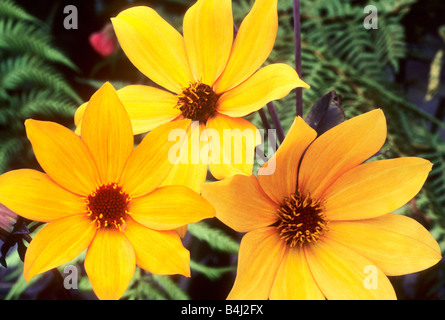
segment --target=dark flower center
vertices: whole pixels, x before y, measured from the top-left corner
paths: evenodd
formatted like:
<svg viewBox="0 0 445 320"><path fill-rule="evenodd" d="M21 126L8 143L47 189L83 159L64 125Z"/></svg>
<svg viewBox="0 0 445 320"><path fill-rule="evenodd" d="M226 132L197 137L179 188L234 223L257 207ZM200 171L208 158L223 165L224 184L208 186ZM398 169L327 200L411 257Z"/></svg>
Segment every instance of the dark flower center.
<svg viewBox="0 0 445 320"><path fill-rule="evenodd" d="M312 199L310 196L302 195L296 193L287 198L284 199L284 203L278 211L279 220L277 223L277 227L280 237L285 241L288 246L293 247L297 245L303 246L303 244L316 242L327 229L327 222L324 213L322 201Z"/></svg>
<svg viewBox="0 0 445 320"><path fill-rule="evenodd" d="M104 227L108 227L112 226L122 231L125 226L125 217L128 213L127 209L127 205L130 200L130 198L117 183L111 183L100 186L97 190L88 195L86 199L88 215L97 225L97 228Z"/></svg>
<svg viewBox="0 0 445 320"><path fill-rule="evenodd" d="M181 111L183 116L194 121L206 122L216 111L216 103L219 97L213 90L210 86L207 85L200 82L196 82L191 84L187 87L183 89L183 92L178 95L178 100L176 107Z"/></svg>

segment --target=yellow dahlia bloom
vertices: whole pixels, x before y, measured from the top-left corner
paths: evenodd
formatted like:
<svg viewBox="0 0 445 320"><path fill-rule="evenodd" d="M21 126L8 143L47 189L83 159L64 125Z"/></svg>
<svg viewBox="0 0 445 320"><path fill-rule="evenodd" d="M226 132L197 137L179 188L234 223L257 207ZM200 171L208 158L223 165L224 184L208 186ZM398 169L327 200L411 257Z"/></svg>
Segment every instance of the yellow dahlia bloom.
<svg viewBox="0 0 445 320"><path fill-rule="evenodd" d="M236 279L228 299L393 299L397 297L387 275L394 276L420 271L437 263L442 258L439 246L426 229L413 219L391 212L404 205L419 192L432 166L428 160L412 157L365 162L381 148L386 138L386 123L382 110L375 110L351 119L333 128L320 136L299 117L296 118L285 140L276 153L258 172L258 176L237 175L223 181L203 185L203 196L213 204L216 210L216 217L232 228L240 232L246 232L241 241ZM276 171L271 175L261 174L273 161L276 165Z"/></svg>
<svg viewBox="0 0 445 320"><path fill-rule="evenodd" d="M231 0L198 0L185 14L182 35L157 14L152 8L140 6L124 10L111 20L120 45L131 62L145 75L164 89L141 85L131 85L117 91L130 116L135 134L149 131L162 123L186 119L199 122L198 138L205 128L215 129L223 138L223 129L253 130L255 137L246 142L241 149L254 150L255 146L261 143L254 126L242 117L260 109L268 102L286 96L294 87L309 87L299 77L293 68L284 64L272 64L259 69L269 55L274 45L278 27L277 0L256 0L250 13L245 17L234 40L232 7ZM213 142L213 151L221 156L209 164L210 171L216 178L221 179L236 173L252 174L253 156L238 163L234 161L223 161L223 157L235 152L228 147L223 148L223 142ZM183 162L174 168L166 183L173 179L177 183L183 182L197 191L205 180L208 165L203 161L196 163L186 158ZM81 106L76 113L75 122L80 126L84 107ZM190 157L190 153L183 153L183 157ZM189 137L193 134L188 128ZM190 145L190 141L184 141Z"/></svg>
<svg viewBox="0 0 445 320"><path fill-rule="evenodd" d="M70 130L56 123L32 120L26 120L26 131L38 161L45 172L27 169L11 171L0 176L0 202L23 217L37 221L48 222L34 237L27 250L24 263L24 276L27 281L36 275L71 261L86 249L85 268L95 293L100 299L118 299L125 291L134 273L136 265L153 273L190 275L189 252L183 246L180 238L174 229L184 225L214 216L214 210L209 203L195 192L183 186L171 186L159 187L172 167L167 155L172 143L166 140L166 133L174 126L166 124L154 130L135 148L130 120L113 87L106 82L92 97L86 108L80 137ZM186 126L184 122L178 122L176 126Z"/></svg>

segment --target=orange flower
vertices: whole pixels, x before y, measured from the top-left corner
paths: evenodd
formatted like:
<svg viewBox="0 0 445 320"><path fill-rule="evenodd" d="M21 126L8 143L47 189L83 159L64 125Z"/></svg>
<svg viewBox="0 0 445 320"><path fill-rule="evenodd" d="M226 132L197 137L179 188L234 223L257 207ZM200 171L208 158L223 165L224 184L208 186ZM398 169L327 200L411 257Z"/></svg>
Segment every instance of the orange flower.
<svg viewBox="0 0 445 320"><path fill-rule="evenodd" d="M237 175L223 181L203 185L202 195L215 206L217 218L239 232L248 232L241 241L236 281L229 295L229 299L396 299L394 290L386 275L400 275L420 271L437 263L442 258L439 246L426 229L414 220L405 216L389 213L405 204L419 192L431 168L431 163L424 159L411 157L365 162L381 148L386 138L386 123L382 110L375 110L344 122L316 138L316 132L300 118L296 118L285 140L276 153L258 172L258 177ZM275 163L277 168L273 174L266 176L266 167Z"/></svg>
<svg viewBox="0 0 445 320"><path fill-rule="evenodd" d="M206 128L213 129L219 133L220 141L212 140L213 161L209 163L210 172L219 180L236 173L252 174L254 148L261 142L254 126L242 117L260 109L270 101L279 99L287 95L294 87L310 87L301 80L293 68L282 63L272 64L259 69L269 55L274 45L278 27L277 0L256 0L250 13L245 17L233 41L233 21L231 0L199 0L186 12L183 23L183 36L158 15L153 9L146 7L135 7L122 11L112 21L119 43L129 59L141 72L165 90L143 85L131 85L117 91L130 116L135 134L149 131L162 123L184 119L200 122L196 129L199 138ZM182 155L181 163L174 168L166 183L174 179L175 183L181 183L199 191L207 173L207 161L192 162L189 152ZM236 151L230 142L225 148L222 140L224 129L251 130L253 139L249 139ZM84 107L82 105L76 113L76 125L80 126ZM247 150L241 161L234 160L234 154L239 151L240 157L243 150ZM192 128L187 128L189 137L194 134ZM191 150L190 140L185 140Z"/></svg>
<svg viewBox="0 0 445 320"><path fill-rule="evenodd" d="M26 120L26 130L38 162L46 173L27 169L11 171L0 176L0 202L24 217L35 221L49 222L35 235L26 252L24 274L26 280L70 261L86 249L85 268L97 297L103 299L118 299L125 291L134 273L136 265L153 273L190 275L189 255L175 229L182 226L214 215L214 209L194 191L182 186L159 187L172 167L167 155L172 142L167 141L166 134L174 126L166 124L154 130L135 148L130 120L113 87L106 82L92 97L85 110L81 138L68 129L55 123L32 120ZM175 126L185 126L186 122L178 122Z"/></svg>

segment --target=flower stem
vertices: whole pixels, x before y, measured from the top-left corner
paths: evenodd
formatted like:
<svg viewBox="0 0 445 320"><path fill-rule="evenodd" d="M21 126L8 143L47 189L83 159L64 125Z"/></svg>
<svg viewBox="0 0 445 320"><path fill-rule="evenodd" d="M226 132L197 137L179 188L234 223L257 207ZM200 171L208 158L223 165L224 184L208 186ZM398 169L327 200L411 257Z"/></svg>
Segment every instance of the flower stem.
<svg viewBox="0 0 445 320"><path fill-rule="evenodd" d="M273 102L272 101L268 103L267 102L267 107L272 120L272 122L277 132L277 136L280 143L280 144L283 142L284 138L284 132L279 118Z"/></svg>
<svg viewBox="0 0 445 320"><path fill-rule="evenodd" d="M295 67L298 75L301 77L301 35L300 12L300 7L299 0L293 0L293 7L294 29L295 53ZM297 87L296 90L296 116L303 117L302 96L302 87Z"/></svg>

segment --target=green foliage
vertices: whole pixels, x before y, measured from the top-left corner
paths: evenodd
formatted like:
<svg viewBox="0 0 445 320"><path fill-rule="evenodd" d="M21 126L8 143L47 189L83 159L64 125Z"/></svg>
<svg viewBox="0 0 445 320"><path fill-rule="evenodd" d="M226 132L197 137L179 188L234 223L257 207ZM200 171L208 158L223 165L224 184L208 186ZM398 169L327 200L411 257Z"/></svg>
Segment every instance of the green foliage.
<svg viewBox="0 0 445 320"><path fill-rule="evenodd" d="M34 118L42 120L64 121L73 117L76 106L82 102L80 98L65 78L60 68L71 70L77 70L77 68L63 52L55 47L49 30L42 21L29 14L12 0L8 0L0 2L0 146L0 173L17 166L23 165L29 158L29 146L24 129L24 121L29 118ZM19 164L17 159L21 159Z"/></svg>

